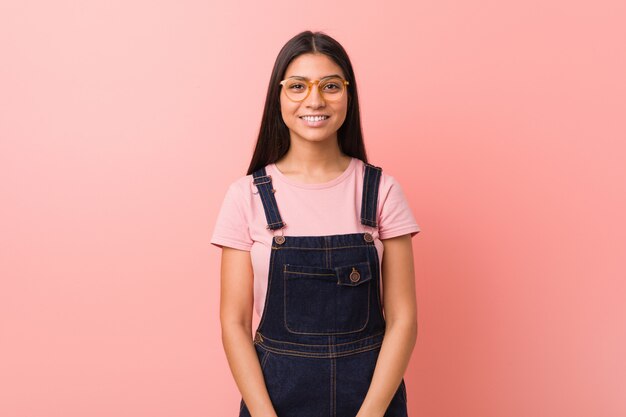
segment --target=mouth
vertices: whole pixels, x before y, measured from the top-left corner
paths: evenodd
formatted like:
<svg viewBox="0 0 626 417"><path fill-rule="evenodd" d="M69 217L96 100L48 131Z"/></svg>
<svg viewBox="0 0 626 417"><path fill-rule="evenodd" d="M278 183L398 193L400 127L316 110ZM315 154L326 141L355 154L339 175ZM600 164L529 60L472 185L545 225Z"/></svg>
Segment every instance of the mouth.
<svg viewBox="0 0 626 417"><path fill-rule="evenodd" d="M325 120L329 118L331 116L323 115L319 115L317 116L300 116L301 119L308 121L312 121L312 122L316 121Z"/></svg>
<svg viewBox="0 0 626 417"><path fill-rule="evenodd" d="M324 115L320 115L322 116L302 116L298 117L302 120L303 120L304 124L310 127L316 127L324 125L330 117L331 116Z"/></svg>

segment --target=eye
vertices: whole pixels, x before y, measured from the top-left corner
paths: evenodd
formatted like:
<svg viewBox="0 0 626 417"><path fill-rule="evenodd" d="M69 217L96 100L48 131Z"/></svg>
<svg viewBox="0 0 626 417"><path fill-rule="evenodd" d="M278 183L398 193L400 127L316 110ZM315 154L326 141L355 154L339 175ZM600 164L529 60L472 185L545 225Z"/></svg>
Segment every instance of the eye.
<svg viewBox="0 0 626 417"><path fill-rule="evenodd" d="M324 89L331 89L329 90L339 89L340 87L339 85L333 82L330 82L324 85Z"/></svg>
<svg viewBox="0 0 626 417"><path fill-rule="evenodd" d="M300 83L292 83L288 85L288 87L289 89L297 91L305 88L304 84Z"/></svg>

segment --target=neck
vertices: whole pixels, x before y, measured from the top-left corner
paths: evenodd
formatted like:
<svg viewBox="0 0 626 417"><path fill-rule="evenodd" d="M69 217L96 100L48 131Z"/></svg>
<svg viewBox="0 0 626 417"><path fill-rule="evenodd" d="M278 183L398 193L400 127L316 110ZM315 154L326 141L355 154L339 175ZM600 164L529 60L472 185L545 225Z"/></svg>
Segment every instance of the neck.
<svg viewBox="0 0 626 417"><path fill-rule="evenodd" d="M276 168L285 175L304 182L324 182L333 178L340 174L347 169L352 158L342 153L336 138L334 140L330 139L318 142L314 142L303 140L295 140L292 138L291 143L287 152L280 160L276 162Z"/></svg>

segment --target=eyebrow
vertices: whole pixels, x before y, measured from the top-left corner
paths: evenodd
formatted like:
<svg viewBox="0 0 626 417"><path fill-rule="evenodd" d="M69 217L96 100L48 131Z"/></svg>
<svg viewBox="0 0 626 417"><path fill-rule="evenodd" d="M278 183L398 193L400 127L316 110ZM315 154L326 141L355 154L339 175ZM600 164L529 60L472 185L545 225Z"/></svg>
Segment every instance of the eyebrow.
<svg viewBox="0 0 626 417"><path fill-rule="evenodd" d="M336 77L343 78L343 77L338 74L331 74L333 75L328 75L321 78L319 79L321 80L323 79ZM295 76L287 77L288 78L296 78L298 79L311 80L307 77L300 76L296 75L293 75Z"/></svg>

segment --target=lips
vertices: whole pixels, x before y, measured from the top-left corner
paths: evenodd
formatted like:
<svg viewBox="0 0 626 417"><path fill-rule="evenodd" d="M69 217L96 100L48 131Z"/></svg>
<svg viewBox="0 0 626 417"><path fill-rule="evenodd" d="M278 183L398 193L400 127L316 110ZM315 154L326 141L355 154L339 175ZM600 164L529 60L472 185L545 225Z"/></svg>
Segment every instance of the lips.
<svg viewBox="0 0 626 417"><path fill-rule="evenodd" d="M329 116L327 115L304 115L299 117L301 118L301 119L309 121L314 121L325 120L329 118Z"/></svg>
<svg viewBox="0 0 626 417"><path fill-rule="evenodd" d="M325 125L328 121L330 117L325 115L321 117L319 116L301 116L299 117L307 127L317 127Z"/></svg>

